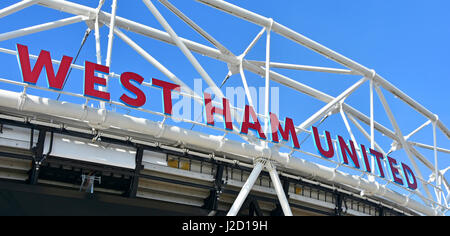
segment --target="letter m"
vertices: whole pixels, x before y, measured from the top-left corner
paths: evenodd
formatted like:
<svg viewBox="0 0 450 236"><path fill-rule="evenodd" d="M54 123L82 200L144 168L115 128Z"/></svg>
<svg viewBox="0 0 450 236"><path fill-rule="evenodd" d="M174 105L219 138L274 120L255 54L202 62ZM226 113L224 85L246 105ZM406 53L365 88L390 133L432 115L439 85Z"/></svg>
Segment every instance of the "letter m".
<svg viewBox="0 0 450 236"><path fill-rule="evenodd" d="M23 82L30 84L36 85L38 78L42 71L43 67L45 67L46 71L48 86L49 88L57 90L62 90L65 84L65 80L69 69L73 59L72 57L64 56L63 57L56 76L55 75L51 58L50 53L47 51L42 50L39 55L33 69L31 69L30 61L29 56L28 47L23 45L17 44L18 58L22 75Z"/></svg>
<svg viewBox="0 0 450 236"><path fill-rule="evenodd" d="M275 113L270 113L270 120L272 131L272 141L276 143L280 142L279 141L278 134L279 131L281 135L283 139L283 140L288 141L289 139L289 133L292 137L292 144L294 148L299 149L300 149L300 145L298 141L297 134L292 119L286 117L285 122L285 128L283 129L281 124L278 119L278 118Z"/></svg>

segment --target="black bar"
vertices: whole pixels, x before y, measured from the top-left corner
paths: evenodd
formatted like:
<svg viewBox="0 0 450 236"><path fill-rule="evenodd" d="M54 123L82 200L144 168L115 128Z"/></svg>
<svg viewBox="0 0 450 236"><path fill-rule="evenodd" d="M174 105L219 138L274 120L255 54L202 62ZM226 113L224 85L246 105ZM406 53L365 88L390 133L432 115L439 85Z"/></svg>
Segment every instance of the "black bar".
<svg viewBox="0 0 450 236"><path fill-rule="evenodd" d="M143 154L144 150L142 146L139 145L137 148L135 160L136 166L134 172L134 174L131 179L130 188L126 194L127 196L131 198L135 198L137 193L140 172L143 168L142 164Z"/></svg>
<svg viewBox="0 0 450 236"><path fill-rule="evenodd" d="M343 200L341 195L340 193L336 191L334 197L335 195L335 203L336 201L335 206L336 206L335 209L335 215L337 216L341 216L342 214L343 209L342 208L342 200Z"/></svg>
<svg viewBox="0 0 450 236"><path fill-rule="evenodd" d="M33 157L32 166L29 172L29 176L28 183L32 185L36 184L38 179L41 162L42 161L44 157L43 153L46 135L47 131L45 129L41 129L39 132L38 141L35 148L34 146L32 149L33 153Z"/></svg>
<svg viewBox="0 0 450 236"><path fill-rule="evenodd" d="M219 164L217 164L215 177L214 184L214 189L210 190L210 193L208 197L204 200L204 204L203 208L213 211L217 210L218 206L218 202L220 195L222 192L222 187L223 183L222 179L224 170L224 166Z"/></svg>

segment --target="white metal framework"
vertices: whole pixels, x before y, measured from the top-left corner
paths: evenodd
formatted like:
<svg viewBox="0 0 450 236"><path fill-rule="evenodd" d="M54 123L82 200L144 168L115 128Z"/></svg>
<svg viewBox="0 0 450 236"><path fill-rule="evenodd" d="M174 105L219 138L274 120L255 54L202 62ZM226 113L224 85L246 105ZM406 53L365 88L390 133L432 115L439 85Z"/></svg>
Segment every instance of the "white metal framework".
<svg viewBox="0 0 450 236"><path fill-rule="evenodd" d="M353 142L358 143L350 126L349 120L367 140L371 147L385 154L404 149L420 184L419 189L415 191L402 187L407 194L401 194L389 188L395 182L379 183L374 173L363 173L359 176L353 176L345 173L339 163L334 167L328 167L294 157L295 153L324 159L305 149L296 150L283 143L273 146L252 136L241 135L236 127L234 131L226 130L189 120L181 121L222 131L222 136L206 136L199 132L175 128L165 124L165 120L170 117L162 113L138 108L134 109L163 117L162 121L156 122L108 111L104 101L100 101L100 109L27 95L27 88L35 88L47 91L51 90L20 82L16 79L0 78L0 82L23 86L23 93L16 93L2 90L0 94L0 107L6 108L21 112L29 112L73 119L89 123L93 129L106 130L112 127L120 127L123 131L133 130L157 139L211 153L212 157L219 154L239 158L235 160L254 165L253 170L228 214L236 215L239 211L260 172L265 168L269 173L285 215L292 215L289 205L279 179L277 169L282 169L285 174L300 176L312 176L328 182L351 187L360 190L361 194L382 198L423 215L444 215L449 211L450 187L444 175L448 167L438 165L439 159L449 154L450 150L437 146L436 135L439 130L450 140L450 131L437 116L372 70L330 49L271 19L257 14L222 0L196 0L201 3L261 27L261 31L242 54L238 55L233 53L196 23L167 0L159 0L159 2L215 47L211 47L179 36L151 0L143 0L143 4L162 26L165 32L137 22L115 15L118 7L117 0L112 0L112 13L101 11L105 0L100 0L97 9L72 2L61 0L24 0L0 10L0 19L36 4L75 15L68 18L8 32L0 32L0 41L13 40L20 37L85 21L94 31L95 35L97 64L103 64L99 31L102 24L109 28L105 66L110 66L114 48L114 40L122 40L152 65L159 70L173 82L181 86L181 95L189 97L202 104L204 99L150 54L147 50L131 39L123 30L136 33L151 39L177 46L202 78L211 88L217 98L223 98L224 94L197 59L194 52L227 64L229 71L227 78L234 74L240 74L249 105L254 105L248 86L251 82L244 76L246 71L265 77L265 99L264 114L259 115L264 121L267 133L269 118L269 89L272 81L326 104L314 114L300 124L296 124L297 133L310 133L309 128L325 117L339 113ZM345 69L281 63L271 61L271 34L276 34L342 65ZM359 80L339 95L335 97L274 71L275 68L361 76ZM383 93L392 94L426 118L427 122L405 136ZM348 97L365 83L370 83L370 114L366 115L344 102ZM266 33L266 54L265 61L246 60L246 55ZM375 94L378 96L394 130L390 129L375 121L374 106ZM410 141L412 136L431 123L433 130L432 145ZM393 144L388 152L376 142L376 132L390 138ZM225 138L229 131L239 135L247 142L243 143ZM434 173L428 180L421 172L418 162ZM428 149L434 152L433 158L423 156L416 147ZM83 98L83 94L62 91L58 93ZM16 51L0 47L0 52L15 55ZM107 77L115 80L120 76L112 72ZM84 70L84 66L72 64L73 69ZM138 142L124 132L123 134L128 140ZM277 148L288 148L291 152L280 152ZM124 106L122 103L111 101L111 105ZM232 107L233 115L237 117L236 111L241 109ZM369 128L369 132L360 124L365 123ZM62 63L54 59L55 64ZM151 86L144 82L142 86ZM33 54L31 58L38 58Z"/></svg>

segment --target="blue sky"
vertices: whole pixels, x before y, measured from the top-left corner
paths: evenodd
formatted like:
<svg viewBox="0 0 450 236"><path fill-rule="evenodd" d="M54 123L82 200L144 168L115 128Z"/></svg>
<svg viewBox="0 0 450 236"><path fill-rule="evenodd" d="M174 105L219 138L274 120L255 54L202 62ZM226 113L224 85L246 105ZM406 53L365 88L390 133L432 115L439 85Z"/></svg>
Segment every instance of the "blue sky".
<svg viewBox="0 0 450 236"><path fill-rule="evenodd" d="M356 0L328 1L258 0L228 1L274 20L372 69L434 113L448 126L450 125L450 75L448 55L450 55L449 0L418 1ZM170 1L235 54L240 55L262 28L194 1L174 0ZM53 58L60 59L62 55L75 56L86 28L84 22L49 31L1 42L0 47L14 50L17 43L28 45L30 52L37 55L41 49L50 50ZM127 35L138 43L187 84L193 87L193 78L201 78L177 48L124 30ZM342 66L273 33L272 40L272 61L299 64L342 68ZM152 77L168 81L167 78L116 37L114 43L111 71L119 74L129 70L143 76L148 83ZM358 80L359 76L347 76L309 72L274 70L335 97ZM280 120L287 116L293 118L296 124L301 123L325 104L275 83L271 85L280 87ZM64 18L72 15L39 6L34 6L0 20L0 33ZM390 94L383 91L405 135L427 120ZM141 1L119 1L117 15L163 30ZM207 41L203 39L156 1L156 6L180 36L211 46ZM220 84L228 71L226 64L195 54L197 58L216 83ZM18 65L14 56L0 54L0 77L20 81ZM369 109L368 84L365 84L347 99L348 103L368 115ZM330 130L333 136L338 135L350 138L338 114L326 120L320 128ZM82 64L86 60L96 62L94 35L91 34L76 64ZM73 70L65 90L81 93L83 73ZM157 89L148 92L148 109L162 112L160 97ZM394 130L376 96L375 107L376 120L388 128ZM249 54L247 59L265 60L265 36ZM430 125L410 140L432 144L432 130ZM264 85L264 80L259 76L246 72L247 79L252 86L259 87ZM117 101L123 91L117 81L110 88L112 99ZM108 27L101 28L103 62L105 62ZM390 141L377 132L377 140L386 151L390 149ZM450 149L450 141L438 131L438 145ZM450 165L449 154L440 154L439 166L444 168ZM233 75L226 86L241 86L240 75ZM410 163L404 152L400 150L391 155L399 160ZM364 144L370 144L352 125L357 140ZM433 151L419 149L429 160L433 161ZM97 1L74 1L96 8ZM0 9L17 1L5 0L0 2ZM0 88L20 91L21 88L0 84ZM56 99L57 94L44 94L31 90L30 92ZM63 96L63 100L80 103L84 101ZM102 10L109 12L111 3L107 0ZM311 142L306 142L304 148L313 151ZM421 166L426 180L430 172ZM43 77L37 85L47 86ZM199 131L215 133L198 127ZM300 134L299 141L307 136Z"/></svg>

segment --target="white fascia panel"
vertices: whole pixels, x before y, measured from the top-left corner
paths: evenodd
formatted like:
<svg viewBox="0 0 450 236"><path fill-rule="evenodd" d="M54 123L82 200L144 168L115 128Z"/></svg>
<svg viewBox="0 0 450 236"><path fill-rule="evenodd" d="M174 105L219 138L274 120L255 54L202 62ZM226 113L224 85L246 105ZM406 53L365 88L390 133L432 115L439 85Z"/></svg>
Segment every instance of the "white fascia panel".
<svg viewBox="0 0 450 236"><path fill-rule="evenodd" d="M76 160L101 164L131 169L135 169L135 161L136 151L128 148L116 145L107 145L99 143L94 143L90 140L82 139L78 139L71 137L64 136L59 134L54 134L52 147L50 155L55 156ZM47 134L47 135L44 147L44 154L48 154L50 145L51 134Z"/></svg>

